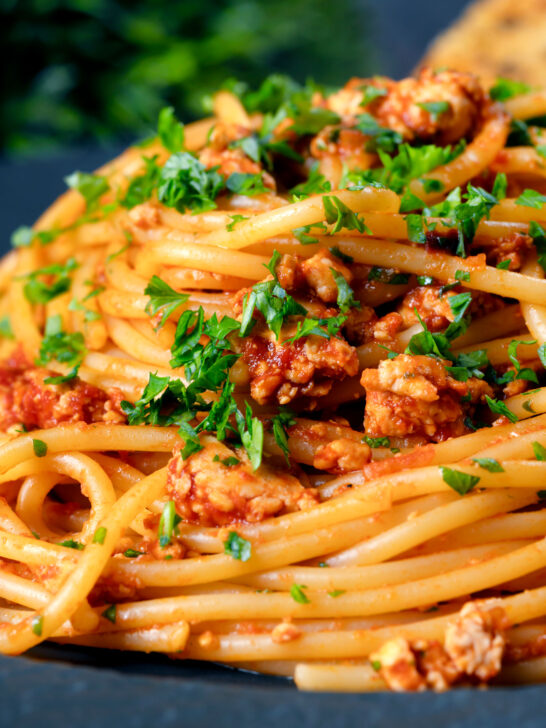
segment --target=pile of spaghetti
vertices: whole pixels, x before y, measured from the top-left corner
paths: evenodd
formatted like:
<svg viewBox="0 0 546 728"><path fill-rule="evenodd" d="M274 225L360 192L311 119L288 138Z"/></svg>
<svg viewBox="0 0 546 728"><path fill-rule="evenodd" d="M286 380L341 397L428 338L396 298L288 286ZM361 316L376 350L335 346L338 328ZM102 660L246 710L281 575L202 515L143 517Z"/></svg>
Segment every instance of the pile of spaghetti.
<svg viewBox="0 0 546 728"><path fill-rule="evenodd" d="M274 75L254 93L235 83L212 99L213 117L183 126L169 107L160 113L156 137L132 148L94 174L76 172L65 180L70 188L32 227L13 234L14 249L0 263L0 652L17 655L44 640L205 660L293 677L303 690L441 690L457 684L546 680L546 279L546 93L502 79L486 93L475 78L464 73L424 70L419 77L396 82L386 78L354 79L335 93Z"/></svg>

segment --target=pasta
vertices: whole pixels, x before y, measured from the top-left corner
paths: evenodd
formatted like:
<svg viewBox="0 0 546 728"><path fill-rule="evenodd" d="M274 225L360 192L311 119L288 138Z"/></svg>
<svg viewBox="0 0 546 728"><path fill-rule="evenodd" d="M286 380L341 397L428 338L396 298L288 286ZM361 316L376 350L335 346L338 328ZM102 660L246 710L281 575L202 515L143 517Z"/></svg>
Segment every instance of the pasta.
<svg viewBox="0 0 546 728"><path fill-rule="evenodd" d="M67 179L69 188L33 226L15 231L12 250L0 264L0 652L15 656L44 640L213 661L292 678L300 689L349 691L446 689L455 684L543 682L546 647L546 375L546 191L540 123L545 94L509 82L490 96L469 73L425 70L412 80L354 79L334 94L269 79L255 95L218 91L212 118L183 126L169 107L160 113L156 139L130 149L94 174L76 172Z"/></svg>

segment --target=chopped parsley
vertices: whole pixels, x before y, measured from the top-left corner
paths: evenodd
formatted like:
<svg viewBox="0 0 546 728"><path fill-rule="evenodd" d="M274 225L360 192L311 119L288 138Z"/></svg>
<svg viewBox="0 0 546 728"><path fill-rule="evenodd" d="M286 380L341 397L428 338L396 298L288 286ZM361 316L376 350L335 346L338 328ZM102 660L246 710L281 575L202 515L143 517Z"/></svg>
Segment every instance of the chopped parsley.
<svg viewBox="0 0 546 728"><path fill-rule="evenodd" d="M77 299L73 298L68 305L68 309L71 311L78 311L83 313L83 318L85 323L97 320L101 318L101 314L84 306L82 302L77 301Z"/></svg>
<svg viewBox="0 0 546 728"><path fill-rule="evenodd" d="M184 293L178 293L164 281L156 275L153 275L143 293L151 298L146 306L145 310L151 317L162 311L162 316L158 328L162 327L170 316L183 304L188 300L190 294Z"/></svg>
<svg viewBox="0 0 546 728"><path fill-rule="evenodd" d="M94 211L98 206L101 198L110 189L106 177L77 171L65 178L67 186L79 192L83 197L86 203L86 212Z"/></svg>
<svg viewBox="0 0 546 728"><path fill-rule="evenodd" d="M208 169L192 154L188 152L179 152L171 155L160 172L157 191L159 201L168 207L172 207L182 213L189 209L194 213L200 213L216 208L215 198L225 187L224 178L214 169Z"/></svg>
<svg viewBox="0 0 546 728"><path fill-rule="evenodd" d="M290 589L290 595L295 602L302 604L309 604L310 600L303 590L308 588L304 585L293 583Z"/></svg>
<svg viewBox="0 0 546 728"><path fill-rule="evenodd" d="M505 101L513 97L531 92L531 87L527 84L523 82L501 77L499 77L494 85L489 89L489 94L492 99L496 101Z"/></svg>
<svg viewBox="0 0 546 728"><path fill-rule="evenodd" d="M469 282L470 280L470 272L462 270L456 270L455 275L455 279L460 282Z"/></svg>
<svg viewBox="0 0 546 728"><path fill-rule="evenodd" d="M376 119L371 115L366 113L357 116L356 128L370 138L366 145L366 151L375 152L382 152L393 153L396 149L403 141L403 137L397 132L389 128L380 126Z"/></svg>
<svg viewBox="0 0 546 728"><path fill-rule="evenodd" d="M335 589L335 590L328 592L328 596L333 597L331 598L336 598L346 593L346 590L342 589Z"/></svg>
<svg viewBox="0 0 546 728"><path fill-rule="evenodd" d="M450 103L447 101L433 101L429 102L416 103L416 105L430 114L430 116L433 122L436 122L440 116L450 110Z"/></svg>
<svg viewBox="0 0 546 728"><path fill-rule="evenodd" d="M407 229L407 236L410 241L420 244L426 244L426 235L424 227L424 222L423 215L412 213L405 216L405 218Z"/></svg>
<svg viewBox="0 0 546 728"><path fill-rule="evenodd" d="M529 207L537 209L541 209L546 202L546 196L533 189L525 189L519 196L516 200L517 205Z"/></svg>
<svg viewBox="0 0 546 728"><path fill-rule="evenodd" d="M313 166L306 181L297 185L290 190L293 201L298 201L306 198L314 194L318 194L331 191L331 183L326 179L324 175L319 172L318 167L318 161Z"/></svg>
<svg viewBox="0 0 546 728"><path fill-rule="evenodd" d="M213 462L219 462L223 465L227 467L232 467L240 464L241 461L235 456L229 456L225 458L221 458L217 453L213 458Z"/></svg>
<svg viewBox="0 0 546 728"><path fill-rule="evenodd" d="M364 84L360 87L363 92L363 96L359 106L366 107L378 98L381 98L386 96L388 92L385 87L379 87L374 85L368 84Z"/></svg>
<svg viewBox="0 0 546 728"><path fill-rule="evenodd" d="M361 302L354 298L354 292L347 282L344 276L333 268L329 268L332 274L338 288L337 305L342 313L346 313L352 308L361 308Z"/></svg>
<svg viewBox="0 0 546 728"><path fill-rule="evenodd" d="M184 126L176 117L175 112L173 107L165 107L160 111L158 119L158 135L162 144L169 152L174 153L180 152L184 147Z"/></svg>
<svg viewBox="0 0 546 728"><path fill-rule="evenodd" d="M397 272L391 269L387 269L376 266L373 266L368 273L368 281L378 280L379 281L391 285L403 285L408 283L411 275Z"/></svg>
<svg viewBox="0 0 546 728"><path fill-rule="evenodd" d="M371 231L365 225L363 220L358 214L354 212L337 197L324 195L322 199L325 214L327 222L333 225L332 234L339 232L343 229L348 230L356 230L362 233Z"/></svg>
<svg viewBox="0 0 546 728"><path fill-rule="evenodd" d="M505 472L504 469L496 459L492 458L472 458L473 462L477 463L480 467L490 472L497 473L501 472Z"/></svg>
<svg viewBox="0 0 546 728"><path fill-rule="evenodd" d="M350 264L354 262L354 258L352 256L348 255L343 252L337 246L333 246L329 248L330 253L339 259L346 264Z"/></svg>
<svg viewBox="0 0 546 728"><path fill-rule="evenodd" d="M144 554L143 553L134 549L129 548L122 554L127 558L136 558Z"/></svg>
<svg viewBox="0 0 546 728"><path fill-rule="evenodd" d="M101 614L104 618L108 620L114 624L116 623L117 609L115 604L112 604L105 609Z"/></svg>
<svg viewBox="0 0 546 728"><path fill-rule="evenodd" d="M83 544L73 539L69 539L59 543L59 545L76 550L82 550L85 548Z"/></svg>
<svg viewBox="0 0 546 728"><path fill-rule="evenodd" d="M253 470L257 470L261 464L263 452L263 423L257 418L252 416L252 410L248 402L245 402L245 415L243 416L238 409L235 412L238 431L243 445L247 453Z"/></svg>
<svg viewBox="0 0 546 728"><path fill-rule="evenodd" d="M518 417L512 412L508 408L505 403L499 400L492 398L485 394L485 399L490 409L494 414L498 414L506 417L513 423L518 422Z"/></svg>
<svg viewBox="0 0 546 728"><path fill-rule="evenodd" d="M130 209L149 200L152 196L159 183L161 169L157 162L158 154L151 157L142 157L145 167L144 172L133 177L130 181L127 189L125 195L121 198L120 203L125 208Z"/></svg>
<svg viewBox="0 0 546 728"><path fill-rule="evenodd" d="M377 437L375 438L365 435L362 440L364 442L373 449L381 447L390 447L390 441L388 437Z"/></svg>
<svg viewBox="0 0 546 728"><path fill-rule="evenodd" d="M283 454L288 465L289 463L289 451L287 429L295 424L294 413L287 408L281 408L279 412L271 418L273 433L276 442Z"/></svg>
<svg viewBox="0 0 546 728"><path fill-rule="evenodd" d="M226 182L227 189L234 194L238 194L248 196L253 196L262 194L271 191L265 186L262 174L241 173L235 172L230 175Z"/></svg>
<svg viewBox="0 0 546 728"><path fill-rule="evenodd" d="M252 552L251 542L243 538L235 531L230 531L228 537L224 543L224 553L230 556L234 559L244 562L248 561L251 558Z"/></svg>
<svg viewBox="0 0 546 728"><path fill-rule="evenodd" d="M60 315L49 316L46 322L44 335L36 362L37 366L47 366L53 359L72 368L66 376L50 377L44 379L45 383L57 384L76 377L80 365L86 353L84 338L81 332L67 333L62 330L62 320Z"/></svg>
<svg viewBox="0 0 546 728"><path fill-rule="evenodd" d="M540 461L546 461L546 448L542 444L535 440L532 444L534 454L536 459Z"/></svg>
<svg viewBox="0 0 546 728"><path fill-rule="evenodd" d="M440 468L442 478L447 485L461 495L464 495L473 489L481 479L477 476L471 475L460 471L451 469L442 465Z"/></svg>
<svg viewBox="0 0 546 728"><path fill-rule="evenodd" d="M248 217L240 214L230 215L230 222L226 226L226 231L232 232L237 224L242 221L250 219Z"/></svg>
<svg viewBox="0 0 546 728"><path fill-rule="evenodd" d="M537 261L544 271L546 271L546 231L542 226L532 220L529 224L529 234L533 240L533 243L537 253Z"/></svg>
<svg viewBox="0 0 546 728"><path fill-rule="evenodd" d="M176 513L175 502L169 499L164 505L158 526L158 534L159 544L162 549L164 548L172 542L173 535L178 524L183 519Z"/></svg>
<svg viewBox="0 0 546 728"><path fill-rule="evenodd" d="M69 290L71 286L71 279L70 274L80 266L72 256L65 264L56 263L34 271L21 277L27 280L23 288L26 299L31 303L46 303ZM42 280L43 277L50 278L49 283Z"/></svg>
<svg viewBox="0 0 546 728"><path fill-rule="evenodd" d="M43 615L37 615L32 618L31 623L31 627L32 631L36 636L41 637L43 629Z"/></svg>
<svg viewBox="0 0 546 728"><path fill-rule="evenodd" d="M286 292L279 283L275 271L281 256L276 250L267 268L272 272L273 280L265 281L255 284L250 293L245 296L243 303L242 317L239 334L242 337L248 335L255 323L253 316L255 309L262 314L269 328L275 333L277 340L279 339L282 326L288 316L297 315L306 316L307 310Z"/></svg>
<svg viewBox="0 0 546 728"><path fill-rule="evenodd" d="M42 440L33 438L32 440L34 452L37 457L43 457L47 454L48 448L46 443Z"/></svg>
<svg viewBox="0 0 546 728"><path fill-rule="evenodd" d="M293 229L292 232L299 242L303 245L317 244L319 242L317 238L309 234L312 229L328 232L325 223L315 223Z"/></svg>
<svg viewBox="0 0 546 728"><path fill-rule="evenodd" d="M538 384L537 376L533 369L529 368L522 368L516 354L518 345L532 345L537 343L536 340L528 341L530 340L512 340L507 349L508 357L515 369L516 379L521 379L533 382L533 383Z"/></svg>
<svg viewBox="0 0 546 728"><path fill-rule="evenodd" d="M95 530L92 541L92 543L103 544L104 544L105 539L107 534L107 529L104 527L100 527Z"/></svg>

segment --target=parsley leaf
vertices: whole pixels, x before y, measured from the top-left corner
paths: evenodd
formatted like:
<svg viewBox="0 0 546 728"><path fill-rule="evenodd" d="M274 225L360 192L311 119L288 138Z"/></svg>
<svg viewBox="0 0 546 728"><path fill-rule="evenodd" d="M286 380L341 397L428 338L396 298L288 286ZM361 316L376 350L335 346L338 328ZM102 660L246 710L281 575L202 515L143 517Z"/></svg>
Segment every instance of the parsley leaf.
<svg viewBox="0 0 546 728"><path fill-rule="evenodd" d="M245 415L243 416L238 410L235 412L238 430L244 447L248 455L253 470L257 470L261 465L263 453L263 423L256 417L252 417L252 410L248 402L245 402Z"/></svg>
<svg viewBox="0 0 546 728"><path fill-rule="evenodd" d="M310 600L303 590L308 588L304 585L293 583L290 589L290 595L295 602L302 604L309 604Z"/></svg>
<svg viewBox="0 0 546 728"><path fill-rule="evenodd" d="M0 337L10 339L14 339L15 337L12 328L9 316L4 316L0 318Z"/></svg>
<svg viewBox="0 0 546 728"><path fill-rule="evenodd" d="M546 196L533 189L525 189L516 200L517 205L529 207L537 209L541 209L546 202Z"/></svg>
<svg viewBox="0 0 546 728"><path fill-rule="evenodd" d="M496 101L504 101L519 95L525 94L531 91L531 87L527 84L523 82L501 77L499 77L494 85L489 89L489 94L492 99Z"/></svg>
<svg viewBox="0 0 546 728"><path fill-rule="evenodd" d="M375 438L365 435L362 440L364 442L373 449L381 447L390 447L390 441L388 437L377 437Z"/></svg>
<svg viewBox="0 0 546 728"><path fill-rule="evenodd" d="M529 234L533 240L534 246L537 252L537 261L544 271L546 271L546 230L539 224L533 221L529 222Z"/></svg>
<svg viewBox="0 0 546 728"><path fill-rule="evenodd" d="M28 301L32 303L46 303L69 290L71 285L71 278L69 274L80 266L72 256L65 264L53 264L37 270L23 276L27 281L24 286L24 294ZM51 277L51 281L47 283L40 279L42 276Z"/></svg>
<svg viewBox="0 0 546 728"><path fill-rule="evenodd" d="M233 172L228 178L226 182L227 189L234 194L238 194L248 196L253 196L265 193L271 191L265 186L262 174L256 174Z"/></svg>
<svg viewBox="0 0 546 728"><path fill-rule="evenodd" d="M151 298L146 306L145 310L150 316L154 316L160 311L162 311L162 316L158 328L162 327L170 316L184 303L188 300L190 294L182 293L178 293L159 277L155 274L150 280L143 293Z"/></svg>
<svg viewBox="0 0 546 728"><path fill-rule="evenodd" d="M125 208L130 209L149 200L152 196L159 183L161 168L157 163L158 154L151 157L141 157L145 165L145 169L143 173L132 177L124 196L120 200L120 204Z"/></svg>
<svg viewBox="0 0 546 728"><path fill-rule="evenodd" d="M83 544L73 539L69 539L59 543L59 545L76 550L82 550L85 548Z"/></svg>
<svg viewBox="0 0 546 728"><path fill-rule="evenodd" d="M437 121L439 116L449 111L450 107L450 103L447 101L433 101L429 102L416 103L416 105L424 110L429 113L431 118L433 122Z"/></svg>
<svg viewBox="0 0 546 728"><path fill-rule="evenodd" d="M424 226L423 216L418 214L409 214L405 217L408 239L413 242L420 244L426 244L426 236Z"/></svg>
<svg viewBox="0 0 546 728"><path fill-rule="evenodd" d="M318 163L317 161L313 166L306 181L297 185L290 190L293 200L295 201L304 199L312 195L330 191L331 189L331 184L324 175L319 172Z"/></svg>
<svg viewBox="0 0 546 728"><path fill-rule="evenodd" d="M363 220L358 214L354 212L337 197L323 196L322 201L327 222L334 225L332 230L332 234L339 232L343 229L350 230L356 230L360 232L371 232L365 225Z"/></svg>
<svg viewBox="0 0 546 728"><path fill-rule="evenodd" d="M62 320L60 314L47 318L44 335L39 352L40 356L36 360L37 366L45 366L53 360L66 364L72 368L68 375L64 376L45 378L45 383L57 384L74 378L87 351L85 345L82 332L68 333L62 331Z"/></svg>
<svg viewBox="0 0 546 728"><path fill-rule="evenodd" d="M97 208L101 198L109 189L109 185L106 177L77 171L65 178L65 182L67 186L78 191L83 197L86 203L86 208L87 212L91 212Z"/></svg>
<svg viewBox="0 0 546 728"><path fill-rule="evenodd" d="M216 208L215 198L226 187L223 177L214 169L208 169L192 154L188 152L179 152L172 155L161 170L159 175L158 198L160 202L183 213L188 209L195 213L204 212Z"/></svg>
<svg viewBox="0 0 546 728"><path fill-rule="evenodd" d="M108 620L115 625L116 622L116 615L117 610L115 604L112 604L105 609L101 614L104 618Z"/></svg>
<svg viewBox="0 0 546 728"><path fill-rule="evenodd" d="M274 271L280 257L279 252L275 251L267 267L273 274L273 280L264 281L254 285L249 294L245 296L243 303L242 318L240 326L239 336L243 337L248 335L254 324L253 314L256 309L261 313L270 329L275 333L277 340L279 340L281 329L285 319L292 315L301 315L306 316L307 310L283 289L280 285Z"/></svg>
<svg viewBox="0 0 546 728"><path fill-rule="evenodd" d="M93 536L92 543L104 544L105 539L107 534L107 529L101 526L96 529Z"/></svg>
<svg viewBox="0 0 546 728"><path fill-rule="evenodd" d="M518 345L532 345L537 343L536 340L528 341L530 340L512 340L508 346L507 350L508 356L514 367L516 372L516 379L523 379L538 384L538 380L535 372L529 368L522 369L521 365L516 355Z"/></svg>
<svg viewBox="0 0 546 728"><path fill-rule="evenodd" d="M271 419L275 441L283 453L283 454L288 465L290 462L289 458L290 452L289 453L287 429L295 424L294 413L287 408L281 408L278 414L274 415Z"/></svg>
<svg viewBox="0 0 546 728"><path fill-rule="evenodd" d="M171 543L177 526L182 519L176 512L175 504L174 501L169 500L164 504L158 527L158 532L159 544L161 548L164 548Z"/></svg>
<svg viewBox="0 0 546 728"><path fill-rule="evenodd" d="M173 107L165 107L159 112L158 123L158 135L162 144L169 152L174 153L180 152L184 146L184 126L176 117Z"/></svg>
<svg viewBox="0 0 546 728"><path fill-rule="evenodd" d="M546 461L546 448L542 444L537 441L533 441L532 445L534 453L536 459L540 461Z"/></svg>
<svg viewBox="0 0 546 728"><path fill-rule="evenodd" d="M251 542L243 538L235 531L229 531L228 537L224 543L224 553L237 560L244 562L248 561L251 557Z"/></svg>
<svg viewBox="0 0 546 728"><path fill-rule="evenodd" d="M37 636L42 636L43 626L43 615L36 615L31 619L31 624L32 632Z"/></svg>
<svg viewBox="0 0 546 728"><path fill-rule="evenodd" d="M347 282L344 276L333 268L329 268L332 274L338 288L337 305L342 313L346 313L352 308L361 308L361 302L354 298L354 292Z"/></svg>
<svg viewBox="0 0 546 728"><path fill-rule="evenodd" d="M323 223L315 223L293 229L292 231L294 235L302 245L316 244L319 242L317 238L310 235L309 234L312 229L327 231L326 225Z"/></svg>
<svg viewBox="0 0 546 728"><path fill-rule="evenodd" d="M356 128L371 139L366 143L366 150L372 152L376 152L380 150L384 152L391 153L395 151L398 145L402 144L403 138L398 132L386 127L381 127L375 118L366 112L357 117Z"/></svg>
<svg viewBox="0 0 546 728"><path fill-rule="evenodd" d="M443 480L454 490L461 495L464 495L474 488L476 484L480 481L480 477L472 475L443 466L441 466L440 469Z"/></svg>
<svg viewBox="0 0 546 728"><path fill-rule="evenodd" d="M354 262L354 258L351 256L344 253L337 246L333 246L329 248L330 253L342 261L343 263L350 264Z"/></svg>
<svg viewBox="0 0 546 728"><path fill-rule="evenodd" d="M239 214L233 214L235 215L230 215L230 219L231 221L226 226L226 230L230 232L234 230L236 224L242 221L249 219L249 217Z"/></svg>
<svg viewBox="0 0 546 728"><path fill-rule="evenodd" d="M481 468L485 469L490 472L505 472L504 469L496 459L492 458L473 458L472 460L478 464Z"/></svg>
<svg viewBox="0 0 546 728"><path fill-rule="evenodd" d="M506 417L513 423L518 422L518 417L512 412L508 408L504 402L492 398L485 394L485 399L490 409L494 414L498 414Z"/></svg>
<svg viewBox="0 0 546 728"><path fill-rule="evenodd" d="M363 107L367 106L377 99L386 96L388 92L385 87L380 87L369 84L364 84L360 87L363 92L363 96L361 101L359 105Z"/></svg>
<svg viewBox="0 0 546 728"><path fill-rule="evenodd" d="M43 441L39 439L34 439L32 439L34 454L38 457L44 457L47 453L48 449L47 444Z"/></svg>

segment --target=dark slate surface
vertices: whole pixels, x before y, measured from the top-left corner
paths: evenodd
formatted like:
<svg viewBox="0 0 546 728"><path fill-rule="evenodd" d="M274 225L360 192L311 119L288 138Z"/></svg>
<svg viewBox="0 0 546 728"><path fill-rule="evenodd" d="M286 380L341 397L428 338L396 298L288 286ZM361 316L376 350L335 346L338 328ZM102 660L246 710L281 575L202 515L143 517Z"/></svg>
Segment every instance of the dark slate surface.
<svg viewBox="0 0 546 728"><path fill-rule="evenodd" d="M362 695L298 693L284 681L239 673L213 666L203 667L194 663L173 663L164 658L128 657L121 659L94 650L78 651L72 648L64 655L73 664L51 661L60 656L53 647L42 651L43 662L28 657L0 658L0 725L27 728L66 726L77 728L95 728L114 725L126 728L202 728L210 726L217 728L352 728L356 726L368 728L385 727L422 728L426 725L447 728L537 728L543 725L544 687L531 687L480 691L460 690L444 694L374 694ZM82 661L92 666L75 665Z"/></svg>

